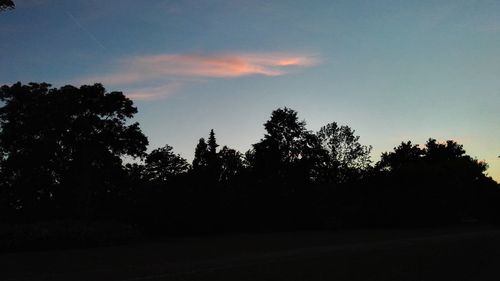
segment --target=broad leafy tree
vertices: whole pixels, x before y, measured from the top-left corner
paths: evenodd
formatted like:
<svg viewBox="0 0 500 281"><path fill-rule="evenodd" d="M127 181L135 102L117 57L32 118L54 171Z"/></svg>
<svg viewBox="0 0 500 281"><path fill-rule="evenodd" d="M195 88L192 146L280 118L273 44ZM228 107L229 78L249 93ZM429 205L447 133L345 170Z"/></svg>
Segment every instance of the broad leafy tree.
<svg viewBox="0 0 500 281"><path fill-rule="evenodd" d="M420 161L425 155L425 149L420 148L418 144L412 144L410 140L406 142L402 142L399 146L394 148L393 152L386 152L382 153L380 161L376 165L378 169L391 171L396 170L406 165Z"/></svg>
<svg viewBox="0 0 500 281"><path fill-rule="evenodd" d="M429 139L423 148L413 144L409 141L402 143L391 152L383 153L380 162L375 166L379 172L378 188L372 198L379 198L379 212L384 210L386 218L397 224L438 224L455 222L464 216L476 215L481 202L485 202L483 195L490 192L490 184L485 172L487 168L486 164L467 155L462 145L450 140L441 143L433 139Z"/></svg>
<svg viewBox="0 0 500 281"><path fill-rule="evenodd" d="M179 155L174 153L172 147L166 144L165 146L154 150L148 154L145 160L145 166L147 177L151 180L164 183L168 183L170 179L179 175L185 173L189 170L189 165L186 160Z"/></svg>
<svg viewBox="0 0 500 281"><path fill-rule="evenodd" d="M301 182L309 180L309 172L310 164L304 165L306 160L310 160L311 149L318 147L316 139L311 132L307 130L305 121L299 121L296 111L286 108L280 108L272 112L271 117L264 125L266 132L265 136L260 142L253 145L254 155L252 156L253 168L259 177L265 181L272 181L278 184L297 184Z"/></svg>
<svg viewBox="0 0 500 281"><path fill-rule="evenodd" d="M273 111L270 118L264 125L266 133L261 141L253 145L253 149L246 157L251 166L251 170L255 183L254 200L258 201L263 207L257 215L261 217L265 224L276 224L269 227L307 227L316 224L323 220L324 214L321 210L320 197L317 189L314 188L316 182L320 181L321 174L319 172L326 160L326 151L322 148L318 137L312 132L307 130L305 121L299 120L297 112L285 107Z"/></svg>
<svg viewBox="0 0 500 281"><path fill-rule="evenodd" d="M237 176L241 174L244 168L243 159L243 155L239 152L224 145L220 151L219 151L218 155L220 163L220 172L219 181L227 184L232 182Z"/></svg>
<svg viewBox="0 0 500 281"><path fill-rule="evenodd" d="M207 151L208 149L207 144L204 138L200 138L198 143L195 149L194 157L192 165L195 171L205 169L208 164L207 155Z"/></svg>
<svg viewBox="0 0 500 281"><path fill-rule="evenodd" d="M69 86L54 89L48 84L31 83L27 85L18 83L11 86L4 85L0 89L0 101L4 102L0 110L0 152L2 156L1 167L3 192L8 194L11 208L27 215L41 215L45 211L56 209L69 213L72 208L79 216L89 216L102 200L119 189L120 181L123 177L122 156L140 157L144 155L148 141L141 131L138 123L127 122L137 111L132 102L120 92L107 92L101 84L77 87Z"/></svg>
<svg viewBox="0 0 500 281"><path fill-rule="evenodd" d="M327 181L344 182L352 178L353 176L358 175L369 167L371 162L370 158L370 154L372 147L363 145L359 141L360 137L355 135L355 131L347 126L339 126L335 121L322 127L317 133L317 136L323 147L328 153L328 155L325 167L325 173L323 176Z"/></svg>

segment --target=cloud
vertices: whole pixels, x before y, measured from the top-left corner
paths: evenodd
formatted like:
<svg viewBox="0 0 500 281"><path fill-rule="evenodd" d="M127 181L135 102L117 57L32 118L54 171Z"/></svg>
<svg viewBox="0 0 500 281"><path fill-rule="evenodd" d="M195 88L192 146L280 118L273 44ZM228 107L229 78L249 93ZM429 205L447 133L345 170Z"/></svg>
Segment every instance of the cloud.
<svg viewBox="0 0 500 281"><path fill-rule="evenodd" d="M148 87L131 90L125 92L128 98L135 100L142 101L156 100L168 97L172 94L179 88L180 84L175 82L170 84L154 87Z"/></svg>
<svg viewBox="0 0 500 281"><path fill-rule="evenodd" d="M84 80L94 81L99 80L105 84L118 85L131 84L164 78L185 77L228 78L253 75L276 76L287 74L294 67L305 67L314 65L318 63L318 59L313 56L282 54L229 54L207 55L176 55L166 54L162 55L140 56L127 59L121 62L119 70L115 73L107 74L89 78Z"/></svg>
<svg viewBox="0 0 500 281"><path fill-rule="evenodd" d="M100 82L105 85L122 86L153 83L157 85L160 81L175 81L181 79L206 78L232 78L255 75L268 76L277 76L284 75L299 67L309 67L319 63L317 56L285 53L229 53L227 54L166 54L139 56L129 58L122 60L117 63L116 71L80 80L76 83L84 84ZM128 96L144 96L159 97L158 93L155 89L161 89L161 86L156 88L149 88L150 95L135 93Z"/></svg>

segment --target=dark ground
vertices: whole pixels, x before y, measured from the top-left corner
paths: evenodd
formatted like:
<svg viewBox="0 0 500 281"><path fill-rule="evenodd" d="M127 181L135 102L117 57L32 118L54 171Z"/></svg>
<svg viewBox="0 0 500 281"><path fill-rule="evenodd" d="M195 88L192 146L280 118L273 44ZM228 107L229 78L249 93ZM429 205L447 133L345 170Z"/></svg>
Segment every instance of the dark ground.
<svg viewBox="0 0 500 281"><path fill-rule="evenodd" d="M441 280L466 281L500 280L500 230L487 227L470 226L435 230L430 229L404 230L317 232L255 234L238 234L183 238L170 238L152 242L143 242L130 245L99 248L0 254L0 281L14 280L107 280L149 280L153 281L168 280L343 280L413 280L417 281Z"/></svg>

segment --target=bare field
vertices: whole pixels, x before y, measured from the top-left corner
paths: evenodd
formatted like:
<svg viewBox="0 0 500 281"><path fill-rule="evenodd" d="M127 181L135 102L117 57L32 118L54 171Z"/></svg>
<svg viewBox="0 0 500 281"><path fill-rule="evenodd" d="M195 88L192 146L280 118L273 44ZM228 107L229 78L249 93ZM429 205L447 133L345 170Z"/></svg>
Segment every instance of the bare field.
<svg viewBox="0 0 500 281"><path fill-rule="evenodd" d="M462 228L403 230L276 233L264 234L238 234L182 238L168 238L161 240L114 247L0 254L0 281L16 280L107 280L111 281L140 280L285 280L423 280L468 280L472 281L489 280L500 280L500 230L487 227L460 227Z"/></svg>

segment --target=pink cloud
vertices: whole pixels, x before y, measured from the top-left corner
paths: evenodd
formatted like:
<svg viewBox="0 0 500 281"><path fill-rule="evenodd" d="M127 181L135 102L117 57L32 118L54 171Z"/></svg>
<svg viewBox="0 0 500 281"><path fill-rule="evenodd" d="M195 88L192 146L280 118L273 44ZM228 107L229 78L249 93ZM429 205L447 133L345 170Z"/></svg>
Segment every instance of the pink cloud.
<svg viewBox="0 0 500 281"><path fill-rule="evenodd" d="M120 62L120 67L116 72L84 79L81 82L85 83L99 81L105 84L116 85L121 85L152 81L165 78L186 77L223 78L229 78L253 75L274 76L284 75L290 71L293 67L306 67L316 65L320 61L314 56L276 53L268 54L226 54L204 55L181 55L171 54L140 56L127 59Z"/></svg>
<svg viewBox="0 0 500 281"><path fill-rule="evenodd" d="M228 53L226 54L209 54L205 55L197 54L166 54L139 56L128 58L117 62L116 70L98 76L77 80L75 84L86 84L98 82L108 85L125 87L149 84L163 84L167 81L177 81L189 79L224 78L233 78L245 76L258 75L270 77L284 75L297 68L314 66L319 63L319 59L313 55L282 53ZM129 91L128 96L134 99L143 100L157 99L171 94L177 86L162 86L153 88L145 88L141 90Z"/></svg>
<svg viewBox="0 0 500 281"><path fill-rule="evenodd" d="M156 100L164 98L169 96L175 92L179 88L180 84L178 83L169 83L169 84L156 87L149 87L132 90L128 91L124 91L125 95L129 98L133 100L147 101L152 100Z"/></svg>

